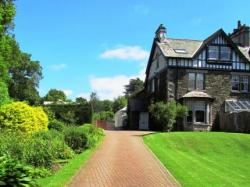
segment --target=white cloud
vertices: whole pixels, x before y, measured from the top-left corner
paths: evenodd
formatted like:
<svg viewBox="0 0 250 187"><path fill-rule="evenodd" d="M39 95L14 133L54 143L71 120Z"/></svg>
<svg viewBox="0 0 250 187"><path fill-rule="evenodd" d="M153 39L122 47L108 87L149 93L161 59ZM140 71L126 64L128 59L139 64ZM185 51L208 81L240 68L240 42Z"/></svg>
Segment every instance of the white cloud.
<svg viewBox="0 0 250 187"><path fill-rule="evenodd" d="M73 91L69 89L67 89L63 90L63 91L67 97L71 96L73 93Z"/></svg>
<svg viewBox="0 0 250 187"><path fill-rule="evenodd" d="M134 12L137 13L145 15L148 15L150 13L150 9L146 6L141 4L137 4L139 5L134 5L133 8Z"/></svg>
<svg viewBox="0 0 250 187"><path fill-rule="evenodd" d="M137 78L139 78L144 81L145 77L145 65L142 70L136 75L132 76L121 75L110 77L90 77L90 83L92 90L96 92L100 99L109 99L111 100L121 95L124 95L124 90L125 92L124 86L128 84L130 79Z"/></svg>
<svg viewBox="0 0 250 187"><path fill-rule="evenodd" d="M66 69L68 67L67 64L53 64L55 65L51 65L50 68L55 71L60 71Z"/></svg>
<svg viewBox="0 0 250 187"><path fill-rule="evenodd" d="M120 47L113 49L104 51L101 55L100 57L104 59L110 59L114 58L124 60L132 60L139 61L146 60L149 56L149 52L143 49L139 46L122 46L124 47Z"/></svg>

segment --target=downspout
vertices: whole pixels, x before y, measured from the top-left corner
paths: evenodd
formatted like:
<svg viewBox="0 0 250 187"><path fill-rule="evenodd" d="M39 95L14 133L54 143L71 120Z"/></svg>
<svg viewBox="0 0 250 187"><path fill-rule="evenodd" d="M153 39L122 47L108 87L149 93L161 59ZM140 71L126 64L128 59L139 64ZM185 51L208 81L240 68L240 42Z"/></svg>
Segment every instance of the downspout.
<svg viewBox="0 0 250 187"><path fill-rule="evenodd" d="M176 60L176 70L175 83L175 101L177 101L177 97L178 98L177 96L178 90L178 79L179 67L178 69L179 62L177 58Z"/></svg>

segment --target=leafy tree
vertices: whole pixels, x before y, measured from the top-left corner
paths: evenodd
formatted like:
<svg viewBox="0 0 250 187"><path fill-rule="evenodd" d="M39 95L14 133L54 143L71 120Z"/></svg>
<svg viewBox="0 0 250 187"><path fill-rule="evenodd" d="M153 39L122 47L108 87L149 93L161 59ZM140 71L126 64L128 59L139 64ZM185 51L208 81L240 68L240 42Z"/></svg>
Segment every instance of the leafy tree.
<svg viewBox="0 0 250 187"><path fill-rule="evenodd" d="M139 91L141 91L143 89L144 85L143 81L138 78L134 79L130 79L129 84L127 85L125 85L125 95L127 98L136 93Z"/></svg>
<svg viewBox="0 0 250 187"><path fill-rule="evenodd" d="M14 24L13 22L16 12L14 2L14 0L1 0L0 5L0 31L1 35L6 33L14 28Z"/></svg>
<svg viewBox="0 0 250 187"><path fill-rule="evenodd" d="M0 82L0 106L4 104L5 104L10 101L10 99L8 93L8 89L5 83L4 82Z"/></svg>
<svg viewBox="0 0 250 187"><path fill-rule="evenodd" d="M156 123L157 123L161 125L163 130L166 131L171 131L175 122L177 117L183 117L187 115L187 107L175 102L176 101L171 101L166 103L162 102L156 102L155 104L151 104L149 108L149 110Z"/></svg>
<svg viewBox="0 0 250 187"><path fill-rule="evenodd" d="M45 101L51 101L56 102L60 100L62 101L66 101L67 98L66 97L65 93L63 91L55 89L50 89L49 91L44 98Z"/></svg>
<svg viewBox="0 0 250 187"><path fill-rule="evenodd" d="M87 104L88 102L85 98L81 97L76 98L76 101L74 101L78 104Z"/></svg>
<svg viewBox="0 0 250 187"><path fill-rule="evenodd" d="M112 107L114 112L116 112L121 109L125 107L127 104L127 100L125 96L120 96L116 98L115 97L113 104L113 106Z"/></svg>
<svg viewBox="0 0 250 187"><path fill-rule="evenodd" d="M101 100L97 102L97 111L112 111L112 108L113 102L109 100Z"/></svg>

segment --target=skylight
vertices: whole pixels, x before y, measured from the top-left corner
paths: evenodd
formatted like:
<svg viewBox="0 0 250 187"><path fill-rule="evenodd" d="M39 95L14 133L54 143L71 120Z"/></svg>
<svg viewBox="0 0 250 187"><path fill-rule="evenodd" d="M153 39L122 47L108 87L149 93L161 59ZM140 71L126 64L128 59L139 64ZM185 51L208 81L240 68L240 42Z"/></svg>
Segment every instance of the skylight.
<svg viewBox="0 0 250 187"><path fill-rule="evenodd" d="M177 53L186 54L187 53L186 49L175 49L173 50Z"/></svg>

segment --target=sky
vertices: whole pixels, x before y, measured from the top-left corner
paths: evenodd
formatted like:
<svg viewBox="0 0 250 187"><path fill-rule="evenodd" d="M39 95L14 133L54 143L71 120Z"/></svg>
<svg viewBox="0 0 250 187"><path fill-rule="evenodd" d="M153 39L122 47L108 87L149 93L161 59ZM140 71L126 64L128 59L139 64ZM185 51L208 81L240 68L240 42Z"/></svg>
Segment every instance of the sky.
<svg viewBox="0 0 250 187"><path fill-rule="evenodd" d="M63 90L66 95L71 99L78 97L83 97L88 99L91 92L96 92L100 99L112 99L124 93L124 85L128 84L130 79L138 77L144 80L146 67L156 29L162 23L167 29L167 37L174 38L201 39L201 41L222 27L226 33L232 32L236 26L239 19L243 24L250 25L250 13L249 15L250 4L250 0L211 0L207 1L191 0L128 0L124 1L112 0L93 0L89 1L85 0L16 0L17 13L15 20L15 36L22 50L32 55L32 60L39 60L43 69L43 78L40 83L39 90L41 96L43 96L52 88Z"/></svg>

